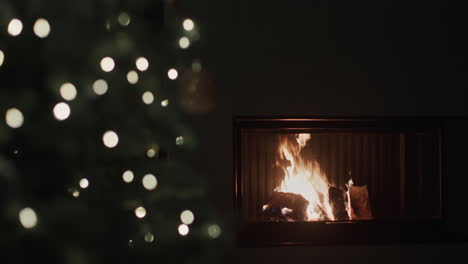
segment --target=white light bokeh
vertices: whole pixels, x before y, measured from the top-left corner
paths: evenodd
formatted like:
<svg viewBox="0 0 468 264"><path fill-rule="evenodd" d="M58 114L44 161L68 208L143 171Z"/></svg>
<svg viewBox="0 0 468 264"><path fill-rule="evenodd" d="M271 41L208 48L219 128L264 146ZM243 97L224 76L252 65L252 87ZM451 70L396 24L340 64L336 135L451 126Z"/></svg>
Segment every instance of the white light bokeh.
<svg viewBox="0 0 468 264"><path fill-rule="evenodd" d="M109 148L113 148L116 147L119 141L119 139L117 133L113 131L108 131L104 133L102 139L105 146Z"/></svg>
<svg viewBox="0 0 468 264"><path fill-rule="evenodd" d="M156 150L153 148L151 148L147 150L146 154L148 158L152 158L156 156Z"/></svg>
<svg viewBox="0 0 468 264"><path fill-rule="evenodd" d="M179 136L177 137L176 138L176 145L179 146L184 144L184 138L183 136Z"/></svg>
<svg viewBox="0 0 468 264"><path fill-rule="evenodd" d="M128 72L126 78L127 76L127 81L131 84L136 84L138 82L139 78L138 74L137 72L132 70Z"/></svg>
<svg viewBox="0 0 468 264"><path fill-rule="evenodd" d="M46 37L50 34L50 30L51 30L49 22L45 19L44 18L41 18L37 19L33 27L33 30L36 35L40 38L44 38Z"/></svg>
<svg viewBox="0 0 468 264"><path fill-rule="evenodd" d="M15 108L12 108L8 109L5 115L5 120L8 126L9 126L12 128L18 128L22 126L24 122L24 117L22 113L19 109Z"/></svg>
<svg viewBox="0 0 468 264"><path fill-rule="evenodd" d="M104 72L109 72L113 70L115 66L115 64L114 60L110 57L105 57L101 60L100 64L101 68Z"/></svg>
<svg viewBox="0 0 468 264"><path fill-rule="evenodd" d="M152 104L154 101L154 96L152 92L148 91L147 91L143 93L142 98L143 102L146 104Z"/></svg>
<svg viewBox="0 0 468 264"><path fill-rule="evenodd" d="M0 51L0 66L2 66L5 58L4 52L1 50Z"/></svg>
<svg viewBox="0 0 468 264"><path fill-rule="evenodd" d="M146 209L143 207L141 206L135 209L135 214L138 218L142 218L146 216Z"/></svg>
<svg viewBox="0 0 468 264"><path fill-rule="evenodd" d="M193 30L194 26L194 22L190 19L188 18L184 20L183 23L183 27L186 31L190 31Z"/></svg>
<svg viewBox="0 0 468 264"><path fill-rule="evenodd" d="M119 14L118 19L118 23L122 26L127 26L129 25L131 20L129 15L125 12L123 12Z"/></svg>
<svg viewBox="0 0 468 264"><path fill-rule="evenodd" d="M178 75L178 73L176 69L172 68L170 69L169 69L167 74L169 79L173 80L177 79Z"/></svg>
<svg viewBox="0 0 468 264"><path fill-rule="evenodd" d="M161 102L161 106L163 107L167 107L169 103L169 101L170 100L166 99L162 101Z"/></svg>
<svg viewBox="0 0 468 264"><path fill-rule="evenodd" d="M79 184L79 186L83 189L85 189L89 187L89 180L85 178L81 178L83 179L80 179Z"/></svg>
<svg viewBox="0 0 468 264"><path fill-rule="evenodd" d="M18 19L14 18L9 22L7 30L9 34L13 36L17 36L22 32L23 26L22 22Z"/></svg>
<svg viewBox="0 0 468 264"><path fill-rule="evenodd" d="M144 188L151 191L152 190L156 189L158 182L156 178L153 174L146 174L142 179L142 183Z"/></svg>
<svg viewBox="0 0 468 264"><path fill-rule="evenodd" d="M209 236L214 239L218 238L221 234L221 230L219 226L217 224L213 224L209 226L208 227L207 231Z"/></svg>
<svg viewBox="0 0 468 264"><path fill-rule="evenodd" d="M57 104L56 104L54 108L53 109L53 113L55 118L60 121L67 119L70 116L71 110L68 104L62 102Z"/></svg>
<svg viewBox="0 0 468 264"><path fill-rule="evenodd" d="M71 101L75 99L77 95L77 90L75 86L71 83L66 83L62 84L59 90L60 94L62 98L68 101Z"/></svg>
<svg viewBox="0 0 468 264"><path fill-rule="evenodd" d="M102 79L97 79L93 84L93 91L98 95L103 95L107 92L108 88L108 85L106 81Z"/></svg>
<svg viewBox="0 0 468 264"><path fill-rule="evenodd" d="M178 231L181 236L185 236L188 235L189 231L189 227L185 224L181 224L180 226L179 224Z"/></svg>
<svg viewBox="0 0 468 264"><path fill-rule="evenodd" d="M137 59L135 63L137 68L137 69L141 71L145 71L149 68L149 64L148 60L144 57L140 57L138 58Z"/></svg>
<svg viewBox="0 0 468 264"><path fill-rule="evenodd" d="M183 37L179 39L179 44L180 48L185 49L187 49L190 45L190 41L187 37Z"/></svg>
<svg viewBox="0 0 468 264"><path fill-rule="evenodd" d="M27 208L23 208L19 213L19 220L23 227L27 229L29 229L35 227L37 224L38 219L36 214L34 210L32 208L26 207Z"/></svg>
<svg viewBox="0 0 468 264"><path fill-rule="evenodd" d="M193 223L194 219L194 214L189 210L184 210L180 215L180 219L182 223L188 225Z"/></svg>
<svg viewBox="0 0 468 264"><path fill-rule="evenodd" d="M151 233L149 232L145 234L144 238L145 242L152 243L154 240L154 235Z"/></svg>
<svg viewBox="0 0 468 264"><path fill-rule="evenodd" d="M73 191L72 195L74 198L78 198L80 194L81 193L77 190Z"/></svg>
<svg viewBox="0 0 468 264"><path fill-rule="evenodd" d="M122 175L123 181L127 183L131 183L133 181L134 177L134 173L130 170L126 170Z"/></svg>

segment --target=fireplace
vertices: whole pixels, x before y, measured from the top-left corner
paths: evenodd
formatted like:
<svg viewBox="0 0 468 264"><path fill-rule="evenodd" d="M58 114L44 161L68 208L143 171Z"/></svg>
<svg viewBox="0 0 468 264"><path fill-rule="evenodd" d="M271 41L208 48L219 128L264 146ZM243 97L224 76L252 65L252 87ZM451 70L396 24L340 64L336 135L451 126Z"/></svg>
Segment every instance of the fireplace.
<svg viewBox="0 0 468 264"><path fill-rule="evenodd" d="M443 212L442 194L443 170L443 127L441 119L433 118L287 118L239 117L234 119L234 182L235 205L243 224L239 235L239 242L243 245L325 244L348 243L423 241L437 240L442 236Z"/></svg>

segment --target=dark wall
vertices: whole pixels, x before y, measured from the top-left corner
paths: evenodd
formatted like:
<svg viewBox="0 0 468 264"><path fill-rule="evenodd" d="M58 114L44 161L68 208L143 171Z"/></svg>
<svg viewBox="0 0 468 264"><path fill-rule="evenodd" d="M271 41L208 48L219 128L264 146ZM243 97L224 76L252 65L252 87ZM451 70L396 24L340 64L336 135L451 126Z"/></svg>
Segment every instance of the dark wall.
<svg viewBox="0 0 468 264"><path fill-rule="evenodd" d="M197 14L198 21L202 24L201 39L204 69L211 72L216 86L216 108L206 115L194 116L193 122L200 136L199 168L207 174L212 185L211 194L217 206L227 213L232 213L232 117L236 115L468 115L468 86L465 72L468 46L466 35L467 19L463 8L447 1L342 1L286 1L206 0L187 3L189 14ZM226 259L236 263L282 263L293 261L340 263L347 262L365 263L426 262L445 261L450 257L464 256L468 247L461 245L399 245L388 246L267 248L257 249L230 249ZM463 158L458 158L458 162L451 176L465 183L466 169L461 165ZM463 228L464 222L459 220L455 226ZM459 148L454 152L463 155L465 150ZM456 202L457 195L449 198Z"/></svg>

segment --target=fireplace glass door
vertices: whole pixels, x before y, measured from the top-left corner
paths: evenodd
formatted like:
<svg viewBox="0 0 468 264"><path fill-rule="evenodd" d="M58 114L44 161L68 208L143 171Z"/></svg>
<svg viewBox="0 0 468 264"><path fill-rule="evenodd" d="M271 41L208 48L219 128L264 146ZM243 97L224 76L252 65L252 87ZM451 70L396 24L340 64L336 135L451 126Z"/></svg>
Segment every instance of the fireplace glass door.
<svg viewBox="0 0 468 264"><path fill-rule="evenodd" d="M382 220L413 220L436 219L441 218L441 130L429 121L415 122L410 120L338 119L281 119L255 120L247 119L237 124L236 137L236 200L239 211L243 219L250 222L329 222L346 223Z"/></svg>

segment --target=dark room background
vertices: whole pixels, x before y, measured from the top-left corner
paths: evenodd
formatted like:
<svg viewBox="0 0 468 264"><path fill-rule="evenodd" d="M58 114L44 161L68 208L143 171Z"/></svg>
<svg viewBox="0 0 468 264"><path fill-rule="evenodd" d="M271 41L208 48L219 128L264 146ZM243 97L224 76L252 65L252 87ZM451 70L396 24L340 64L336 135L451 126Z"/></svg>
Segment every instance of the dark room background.
<svg viewBox="0 0 468 264"><path fill-rule="evenodd" d="M411 116L468 115L467 99L466 56L467 45L466 32L467 25L466 8L447 1L266 1L205 0L201 1L183 2L196 14L206 30L201 32L203 66L211 75L215 88L198 91L215 104L207 114L193 116L193 124L199 132L201 150L195 162L197 166L210 180L212 198L218 208L228 215L233 215L232 157L232 118L237 115L354 116ZM468 247L462 244L443 243L438 245L339 246L329 247L230 248L226 254L226 263L381 263L440 263L452 259L458 263L465 261ZM454 165L450 174L452 187L448 186L452 203L450 208L458 216L450 220L450 228L466 232L467 211L463 183L467 182L467 171L463 165L468 158L464 151L465 144L452 144L454 155L450 158ZM459 137L464 135L462 131L458 131Z"/></svg>

